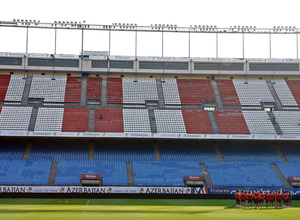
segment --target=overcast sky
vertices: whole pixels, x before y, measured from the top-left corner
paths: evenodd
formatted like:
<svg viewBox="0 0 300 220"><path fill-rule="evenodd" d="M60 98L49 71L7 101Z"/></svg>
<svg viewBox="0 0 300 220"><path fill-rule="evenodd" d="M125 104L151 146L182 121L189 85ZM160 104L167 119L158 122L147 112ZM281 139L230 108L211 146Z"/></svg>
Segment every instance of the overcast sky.
<svg viewBox="0 0 300 220"><path fill-rule="evenodd" d="M53 0L49 1L33 0L13 0L7 1L1 0L0 20L24 19L39 20L44 22L63 21L84 21L91 24L134 23L140 25L163 24L175 24L179 26L202 25L216 25L220 27L227 27L236 25L245 26L269 27L278 26L295 26L300 28L299 0L287 0L283 1L261 0L244 1L238 0L187 0L183 1L157 0L148 1L128 0L86 0L82 1L74 0ZM25 52L26 29L6 28L0 27L0 52ZM29 29L29 53L54 53L54 30L37 30ZM216 34L191 34L191 57L216 57ZM272 58L296 58L296 35L272 35ZM68 31L58 30L57 54L79 54L81 50L81 31ZM188 57L188 34L173 34L169 33L164 35L164 56ZM269 35L245 35L245 57L269 58ZM138 56L161 56L161 33L138 33ZM134 33L126 32L112 32L112 38L111 55L135 55ZM219 34L219 57L242 57L242 35ZM85 31L84 38L84 50L108 51L108 33L101 31Z"/></svg>

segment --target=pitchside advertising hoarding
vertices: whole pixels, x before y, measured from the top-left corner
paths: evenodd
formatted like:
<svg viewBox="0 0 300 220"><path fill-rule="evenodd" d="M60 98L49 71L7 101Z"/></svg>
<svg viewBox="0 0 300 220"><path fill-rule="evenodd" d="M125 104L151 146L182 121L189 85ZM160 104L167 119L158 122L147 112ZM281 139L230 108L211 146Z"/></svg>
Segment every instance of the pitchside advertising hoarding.
<svg viewBox="0 0 300 220"><path fill-rule="evenodd" d="M183 194L181 195L188 194L235 194L236 188L221 188L191 187L107 187L109 186L101 187L92 187L70 186L0 186L0 194L5 193L47 193L84 194L106 194L110 193L115 194ZM291 191L293 195L300 195L300 189L285 189ZM283 189L273 189L263 188L262 190L266 192L274 190L285 190ZM255 190L254 188L249 190Z"/></svg>

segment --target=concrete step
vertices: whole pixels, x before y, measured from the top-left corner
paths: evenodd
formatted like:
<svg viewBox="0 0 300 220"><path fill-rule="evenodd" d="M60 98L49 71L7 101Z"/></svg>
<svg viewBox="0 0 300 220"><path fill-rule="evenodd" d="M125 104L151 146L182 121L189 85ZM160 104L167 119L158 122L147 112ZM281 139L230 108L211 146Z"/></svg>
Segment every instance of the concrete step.
<svg viewBox="0 0 300 220"><path fill-rule="evenodd" d="M160 152L158 144L155 143L153 146L154 150L155 160L158 161L162 161Z"/></svg>
<svg viewBox="0 0 300 220"><path fill-rule="evenodd" d="M162 83L160 79L156 79L157 84L157 88L159 101L159 106L160 108L164 108L165 107L165 103L163 94Z"/></svg>
<svg viewBox="0 0 300 220"><path fill-rule="evenodd" d="M223 103L221 97L217 84L218 83L214 80L211 80L211 82L213 89L216 99L217 104L217 108L220 110L224 109Z"/></svg>
<svg viewBox="0 0 300 220"><path fill-rule="evenodd" d="M291 188L291 187L288 182L283 175L276 165L277 164L270 164L270 165L280 179L284 185L285 188Z"/></svg>
<svg viewBox="0 0 300 220"><path fill-rule="evenodd" d="M86 97L87 91L87 86L88 74L83 74L81 84L81 93L80 102L80 106L83 107L87 105L87 101Z"/></svg>
<svg viewBox="0 0 300 220"><path fill-rule="evenodd" d="M149 116L151 131L153 133L157 133L157 129L155 120L154 111L153 109L149 109L148 112L149 112Z"/></svg>
<svg viewBox="0 0 300 220"><path fill-rule="evenodd" d="M213 184L208 172L204 163L199 163L199 166L205 179L206 187L213 187Z"/></svg>
<svg viewBox="0 0 300 220"><path fill-rule="evenodd" d="M133 166L131 162L127 162L126 165L127 170L128 186L135 186L134 177L133 170Z"/></svg>
<svg viewBox="0 0 300 220"><path fill-rule="evenodd" d="M225 162L225 160L221 151L218 145L217 144L213 144L213 147L220 162Z"/></svg>
<svg viewBox="0 0 300 220"><path fill-rule="evenodd" d="M101 106L103 107L107 107L107 80L106 78L102 78L101 94Z"/></svg>
<svg viewBox="0 0 300 220"><path fill-rule="evenodd" d="M94 160L94 143L92 142L89 143L88 159L89 160Z"/></svg>
<svg viewBox="0 0 300 220"><path fill-rule="evenodd" d="M277 153L280 157L282 161L283 162L288 163L289 161L288 160L281 150L276 143L275 145L274 143L274 148Z"/></svg>
<svg viewBox="0 0 300 220"><path fill-rule="evenodd" d="M26 82L24 90L22 99L21 103L22 105L26 105L28 104L28 100L30 89L31 84L32 80L32 76L28 76L26 80Z"/></svg>
<svg viewBox="0 0 300 220"><path fill-rule="evenodd" d="M269 111L270 112L267 112L269 116L273 126L275 130L277 135L283 135L283 134L277 122L276 124L274 120L274 116L273 112Z"/></svg>
<svg viewBox="0 0 300 220"><path fill-rule="evenodd" d="M28 131L34 131L36 120L38 112L38 107L34 107L32 111L31 117L29 125Z"/></svg>
<svg viewBox="0 0 300 220"><path fill-rule="evenodd" d="M95 128L95 110L93 109L89 109L89 118L88 131L90 132L94 132Z"/></svg>
<svg viewBox="0 0 300 220"><path fill-rule="evenodd" d="M55 162L53 161L51 166L50 173L48 181L48 185L55 185L55 180L57 171L58 163L59 162Z"/></svg>
<svg viewBox="0 0 300 220"><path fill-rule="evenodd" d="M28 160L32 146L33 143L31 142L27 142L27 144L23 155L22 160Z"/></svg>
<svg viewBox="0 0 300 220"><path fill-rule="evenodd" d="M272 81L267 81L267 86L268 84L269 90L270 90L273 97L276 102L277 106L277 110L282 110L283 108L278 96L271 82Z"/></svg>
<svg viewBox="0 0 300 220"><path fill-rule="evenodd" d="M210 124L211 123L214 134L220 134L220 133L215 117L213 111L208 111L208 115L210 120Z"/></svg>

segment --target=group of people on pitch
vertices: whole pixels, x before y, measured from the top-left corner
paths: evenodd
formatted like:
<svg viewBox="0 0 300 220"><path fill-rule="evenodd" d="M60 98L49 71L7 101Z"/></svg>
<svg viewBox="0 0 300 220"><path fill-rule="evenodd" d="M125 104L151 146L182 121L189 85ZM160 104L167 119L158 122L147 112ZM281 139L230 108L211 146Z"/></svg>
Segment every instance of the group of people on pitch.
<svg viewBox="0 0 300 220"><path fill-rule="evenodd" d="M292 205L291 201L292 199L292 195L291 191L286 191L284 190L283 192L279 191L273 191L264 193L263 191L258 191L256 188L256 191L238 190L236 190L235 199L236 197L236 207L241 207L246 208L247 206L250 208L260 208L267 207L265 208L272 207L278 208L287 207L291 207Z"/></svg>

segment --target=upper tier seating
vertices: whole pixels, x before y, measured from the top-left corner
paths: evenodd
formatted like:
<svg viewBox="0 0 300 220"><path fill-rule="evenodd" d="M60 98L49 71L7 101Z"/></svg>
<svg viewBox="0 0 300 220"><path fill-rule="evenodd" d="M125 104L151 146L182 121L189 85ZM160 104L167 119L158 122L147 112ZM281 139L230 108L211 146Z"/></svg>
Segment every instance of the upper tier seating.
<svg viewBox="0 0 300 220"><path fill-rule="evenodd" d="M271 145L265 144L241 143L231 143L221 144L218 145L221 151L226 162L280 162L282 161L280 157L276 152L273 146Z"/></svg>
<svg viewBox="0 0 300 220"><path fill-rule="evenodd" d="M274 128L270 118L266 111L243 111L243 114L248 127L251 134L276 134L276 132Z"/></svg>
<svg viewBox="0 0 300 220"><path fill-rule="evenodd" d="M223 105L240 105L240 102L236 91L233 83L232 80L220 80L220 83L217 83L220 94L222 99Z"/></svg>
<svg viewBox="0 0 300 220"><path fill-rule="evenodd" d="M123 109L123 116L124 132L151 132L149 116L148 110L146 109Z"/></svg>
<svg viewBox="0 0 300 220"><path fill-rule="evenodd" d="M29 98L44 98L44 102L64 102L66 89L67 77L61 76L56 76L54 81L51 76L33 76L29 95Z"/></svg>
<svg viewBox="0 0 300 220"><path fill-rule="evenodd" d="M122 109L95 109L95 132L102 132L119 133L123 133L124 131L123 118L123 113ZM100 119L100 114L102 114L103 118L104 119Z"/></svg>
<svg viewBox="0 0 300 220"><path fill-rule="evenodd" d="M87 81L87 99L96 100L100 100L101 98L102 80L102 78L100 77L90 77Z"/></svg>
<svg viewBox="0 0 300 220"><path fill-rule="evenodd" d="M107 83L107 103L123 103L123 95L122 82L122 78L110 78L109 82L108 80Z"/></svg>
<svg viewBox="0 0 300 220"><path fill-rule="evenodd" d="M241 162L237 163L231 162L207 162L206 165L207 170L210 176L214 186L228 186L255 187L259 186L264 187L283 187L283 184L275 172L267 162L253 163Z"/></svg>
<svg viewBox="0 0 300 220"><path fill-rule="evenodd" d="M12 141L5 140L1 140L0 143L0 159L22 159L22 155L23 156L26 144L26 142L21 142L12 140Z"/></svg>
<svg viewBox="0 0 300 220"><path fill-rule="evenodd" d="M281 144L280 147L281 150L289 162L299 162L300 160L300 149L298 143L293 144L291 143L287 143L285 144Z"/></svg>
<svg viewBox="0 0 300 220"><path fill-rule="evenodd" d="M298 80L286 80L286 84L287 84L294 98L297 103L298 107L300 104L300 81Z"/></svg>
<svg viewBox="0 0 300 220"><path fill-rule="evenodd" d="M181 104L194 105L198 105L202 104L202 101L211 101L215 102L216 100L212 85L210 80L208 80L194 79L191 84L189 79L177 79L178 90L180 96Z"/></svg>
<svg viewBox="0 0 300 220"><path fill-rule="evenodd" d="M211 144L201 143L190 143L186 144L174 143L163 143L159 145L159 147L161 155L161 159L164 161L192 161L199 162L214 161L218 161L218 158L214 149L212 145Z"/></svg>
<svg viewBox="0 0 300 220"><path fill-rule="evenodd" d="M293 96L285 80L276 80L274 85L273 86L277 95L278 95L280 101L283 106L298 106L298 105Z"/></svg>
<svg viewBox="0 0 300 220"><path fill-rule="evenodd" d="M94 154L94 159L97 160L115 160L132 161L141 160L154 161L155 159L153 147L153 145L147 142L143 143L135 143L129 142L131 143L124 142L120 143L116 142L116 143L112 142L108 143L97 142L95 143Z"/></svg>
<svg viewBox="0 0 300 220"><path fill-rule="evenodd" d="M81 90L81 78L79 77L67 77L65 92L65 97L64 102L71 103L78 103L80 102Z"/></svg>
<svg viewBox="0 0 300 220"><path fill-rule="evenodd" d="M62 126L64 114L64 108L39 108L38 110L37 119L36 117L35 131L60 131L62 130Z"/></svg>
<svg viewBox="0 0 300 220"><path fill-rule="evenodd" d="M4 101L10 81L11 75L0 75L0 101Z"/></svg>
<svg viewBox="0 0 300 220"><path fill-rule="evenodd" d="M247 124L241 111L214 111L214 113L216 120L220 133L221 134L250 134Z"/></svg>
<svg viewBox="0 0 300 220"><path fill-rule="evenodd" d="M244 80L233 80L234 85L240 101L241 105L260 105L261 102L274 102L274 99L271 93L265 80L248 80L246 85Z"/></svg>
<svg viewBox="0 0 300 220"><path fill-rule="evenodd" d="M78 159L84 160L88 160L88 144L84 142L69 142L57 141L51 142L53 141L45 142L40 141L38 142L33 142L32 148L30 152L29 159L42 160L51 160L55 161L67 159L70 160L75 160L73 159L80 160Z"/></svg>
<svg viewBox="0 0 300 220"><path fill-rule="evenodd" d="M21 102L26 82L26 79L23 79L24 76L20 75L12 75L10 79L9 86L8 86L5 98L5 101L8 101Z"/></svg>
<svg viewBox="0 0 300 220"><path fill-rule="evenodd" d="M165 79L165 82L163 82L163 79L161 79L162 83L163 94L164 98L165 104L181 104L178 88L177 84L177 80L175 79Z"/></svg>
<svg viewBox="0 0 300 220"><path fill-rule="evenodd" d="M0 130L10 130L27 131L29 126L31 116L32 112L32 107L12 107L6 106L2 108L0 116Z"/></svg>
<svg viewBox="0 0 300 220"><path fill-rule="evenodd" d="M282 163L276 163L277 166L285 178L288 179L289 176L300 176L300 164L298 160L298 163L286 163L280 162Z"/></svg>
<svg viewBox="0 0 300 220"><path fill-rule="evenodd" d="M273 113L283 134L300 134L300 112L296 111L274 111Z"/></svg>
<svg viewBox="0 0 300 220"><path fill-rule="evenodd" d="M126 165L126 161L114 161L106 160L100 161L78 160L60 160L58 164L57 172L55 181L55 185L80 185L80 180L81 174L100 174L103 179L103 185L116 186L122 185L126 186L128 185Z"/></svg>
<svg viewBox="0 0 300 220"><path fill-rule="evenodd" d="M88 131L89 115L89 109L85 108L65 108L64 110L62 128L61 132L86 132Z"/></svg>
<svg viewBox="0 0 300 220"><path fill-rule="evenodd" d="M157 129L157 133L186 133L186 131L183 116L181 110L154 110L155 120Z"/></svg>
<svg viewBox="0 0 300 220"><path fill-rule="evenodd" d="M184 186L183 179L185 175L202 175L202 173L197 162L193 161L186 161L182 162L172 161L133 161L133 171L134 175L135 185L140 186Z"/></svg>
<svg viewBox="0 0 300 220"><path fill-rule="evenodd" d="M52 162L49 160L30 160L10 159L0 159L0 184L3 185L47 185L49 177Z"/></svg>
<svg viewBox="0 0 300 220"><path fill-rule="evenodd" d="M188 134L213 134L212 125L211 125L209 117L207 111L201 110L182 110L182 114L184 121L187 135Z"/></svg>
<svg viewBox="0 0 300 220"><path fill-rule="evenodd" d="M130 104L145 104L146 99L147 100L158 100L158 95L156 81L155 79L139 78L135 83L135 79L131 78L122 78L123 98L123 103Z"/></svg>

